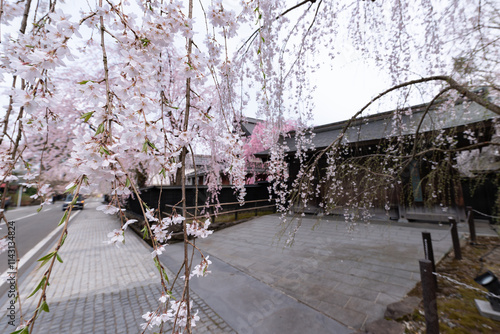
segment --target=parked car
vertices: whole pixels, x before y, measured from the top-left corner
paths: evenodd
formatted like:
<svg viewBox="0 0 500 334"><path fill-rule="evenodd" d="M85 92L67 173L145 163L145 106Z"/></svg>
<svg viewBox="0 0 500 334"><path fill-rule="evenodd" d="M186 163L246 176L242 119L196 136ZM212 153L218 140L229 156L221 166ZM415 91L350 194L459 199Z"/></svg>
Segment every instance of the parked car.
<svg viewBox="0 0 500 334"><path fill-rule="evenodd" d="M83 210L84 208L84 199L82 195L78 195L78 196L75 203L73 204L73 208ZM73 201L74 197L72 194L68 194L65 199L62 208L62 209L64 212Z"/></svg>

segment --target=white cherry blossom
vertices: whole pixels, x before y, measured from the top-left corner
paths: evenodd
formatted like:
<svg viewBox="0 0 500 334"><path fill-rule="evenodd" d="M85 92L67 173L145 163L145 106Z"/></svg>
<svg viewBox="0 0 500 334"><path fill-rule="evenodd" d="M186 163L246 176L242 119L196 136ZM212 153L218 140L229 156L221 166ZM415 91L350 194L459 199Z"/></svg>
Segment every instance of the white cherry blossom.
<svg viewBox="0 0 500 334"><path fill-rule="evenodd" d="M112 215L117 213L121 210L120 209L110 204L106 204L108 205L98 205L100 206L96 207L96 210L101 211L106 214L108 214Z"/></svg>
<svg viewBox="0 0 500 334"><path fill-rule="evenodd" d="M118 248L119 244L119 243L123 243L125 239L124 238L124 234L123 230L119 229L114 229L113 231L108 233L107 236L109 239L109 240L105 242L109 244L115 244Z"/></svg>

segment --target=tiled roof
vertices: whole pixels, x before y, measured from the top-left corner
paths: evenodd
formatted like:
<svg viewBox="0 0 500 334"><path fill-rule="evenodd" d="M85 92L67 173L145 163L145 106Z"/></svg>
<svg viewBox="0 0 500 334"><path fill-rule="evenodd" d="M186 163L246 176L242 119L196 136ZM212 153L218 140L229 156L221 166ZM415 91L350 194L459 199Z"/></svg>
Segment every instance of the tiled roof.
<svg viewBox="0 0 500 334"><path fill-rule="evenodd" d="M241 121L241 126L246 135L249 136L252 134L254 129L257 124L262 122L264 121L259 119L248 117L244 117Z"/></svg>
<svg viewBox="0 0 500 334"><path fill-rule="evenodd" d="M376 140L403 135L409 135L415 133L426 108L426 104L406 109L386 112L357 119L353 122L346 132L343 142L363 142ZM419 132L425 132L443 129L447 129L459 126L476 123L498 117L498 115L482 107L475 103L463 103L450 106L446 110L443 105L431 109L425 117ZM315 148L324 148L330 145L342 132L348 121L339 122L313 127L312 131L315 135L312 140ZM288 152L296 152L294 132L290 132L290 137L284 139L289 149ZM267 154L268 151L259 153L259 155Z"/></svg>

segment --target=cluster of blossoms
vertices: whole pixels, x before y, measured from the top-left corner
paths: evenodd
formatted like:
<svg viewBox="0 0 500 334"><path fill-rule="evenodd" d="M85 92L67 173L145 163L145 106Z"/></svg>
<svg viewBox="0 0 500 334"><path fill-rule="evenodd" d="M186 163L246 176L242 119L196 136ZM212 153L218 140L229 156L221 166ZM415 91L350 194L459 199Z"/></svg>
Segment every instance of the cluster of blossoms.
<svg viewBox="0 0 500 334"><path fill-rule="evenodd" d="M8 182L17 181L18 179L18 177L14 175L0 175L0 180L5 181L3 182Z"/></svg>
<svg viewBox="0 0 500 334"><path fill-rule="evenodd" d="M215 27L219 28L223 28L227 33L229 37L234 37L238 30L238 23L236 15L234 11L229 10L222 5L222 0L217 0L212 2L208 8L207 15L208 21Z"/></svg>
<svg viewBox="0 0 500 334"><path fill-rule="evenodd" d="M49 184L43 184L42 186L37 189L37 193L33 195L30 196L30 198L36 199L40 197L44 197L49 193L50 193L52 189L51 188Z"/></svg>
<svg viewBox="0 0 500 334"><path fill-rule="evenodd" d="M12 160L8 150L6 149L2 149L2 147L0 147L0 180L2 181L11 176L11 172L13 163L14 161Z"/></svg>
<svg viewBox="0 0 500 334"><path fill-rule="evenodd" d="M155 238L158 242L163 243L170 239L171 237L171 233L167 233L167 230L170 225L171 223L171 219L169 225L169 223L168 219L164 218L158 223L152 227L152 232Z"/></svg>
<svg viewBox="0 0 500 334"><path fill-rule="evenodd" d="M213 263L209 260L209 256L205 256L207 257L204 257L200 263L201 264L196 265L192 272L191 273L189 278L191 278L195 276L198 277L203 277L212 272L207 270L210 264L212 264Z"/></svg>
<svg viewBox="0 0 500 334"><path fill-rule="evenodd" d="M120 242L121 243L125 243L124 233L130 223L131 224L136 222L138 221L134 219L130 219L123 225L121 229L115 229L111 232L108 233L107 236L110 239L104 242L108 244L113 244L117 246L118 247Z"/></svg>
<svg viewBox="0 0 500 334"><path fill-rule="evenodd" d="M185 219L183 216L176 214L171 217L165 217L161 220L160 220L154 216L154 209L150 209L145 212L147 218L149 222L156 224L152 226L152 232L155 239L160 243L164 243L171 238L171 233L168 233L168 229L171 225L175 225L182 224ZM161 249L159 253L161 255Z"/></svg>
<svg viewBox="0 0 500 334"><path fill-rule="evenodd" d="M190 223L186 225L187 233L189 235L196 237L205 238L214 232L212 230L208 230L209 225L211 224L210 219L206 219L205 222L194 220Z"/></svg>
<svg viewBox="0 0 500 334"><path fill-rule="evenodd" d="M288 165L285 159L285 152L287 148L282 145L276 145L270 148L271 154L271 158L268 164L268 169L270 172L268 179L272 184L270 191L277 195L276 202L277 207L278 211L285 213L287 211L289 203L288 194L288 177L289 179Z"/></svg>
<svg viewBox="0 0 500 334"><path fill-rule="evenodd" d="M146 323L141 324L142 329L152 329L160 326L164 323L171 322L176 324L179 328L183 328L187 326L187 323L189 320L191 328L196 326L196 322L200 320L197 310L195 314L191 314L191 308L192 302L189 303L190 317L188 318L187 306L185 301L170 301L170 307L166 313L157 314L153 312L149 312L143 315L142 318L145 319ZM163 296L160 300L162 302L166 302L167 298Z"/></svg>
<svg viewBox="0 0 500 334"><path fill-rule="evenodd" d="M111 204L105 204L97 207L96 210L101 211L106 214L114 215L115 214L119 212L120 210L119 208Z"/></svg>

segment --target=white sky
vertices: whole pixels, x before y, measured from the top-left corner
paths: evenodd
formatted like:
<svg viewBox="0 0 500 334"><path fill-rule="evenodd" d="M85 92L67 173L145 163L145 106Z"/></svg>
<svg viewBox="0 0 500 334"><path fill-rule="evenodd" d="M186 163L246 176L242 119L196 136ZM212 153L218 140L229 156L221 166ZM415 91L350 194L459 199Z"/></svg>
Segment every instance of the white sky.
<svg viewBox="0 0 500 334"><path fill-rule="evenodd" d="M365 105L375 96L379 93L388 88L389 82L388 78L384 79L384 75L373 65L371 66L365 62L352 50L341 54L330 65L324 64L321 71L319 71L313 75L312 81L317 83L317 87L314 93L314 98L316 106L314 113L314 125L318 125L346 120L350 118Z"/></svg>

